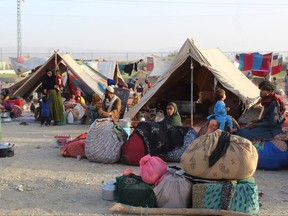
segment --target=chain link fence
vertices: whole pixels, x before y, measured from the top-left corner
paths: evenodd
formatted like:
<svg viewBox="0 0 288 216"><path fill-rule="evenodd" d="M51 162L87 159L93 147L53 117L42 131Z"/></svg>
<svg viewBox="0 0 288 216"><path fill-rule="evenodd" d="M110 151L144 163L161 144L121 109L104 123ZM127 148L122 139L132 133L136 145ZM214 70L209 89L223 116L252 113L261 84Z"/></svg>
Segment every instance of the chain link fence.
<svg viewBox="0 0 288 216"><path fill-rule="evenodd" d="M145 59L143 60L146 61L147 56L152 56L154 55L160 57L165 57L171 55L175 55L178 53L174 51L175 52L108 52L78 53L67 53L70 54L74 59L87 60L100 60L115 61L123 63L135 62L141 59ZM9 57L16 57L18 53L4 53L0 52L0 70L11 70L12 68L11 63L9 59ZM22 53L22 56L37 57L39 57L44 58L42 57L50 58L53 53L54 52L50 52L46 53ZM283 51L285 52L276 52L283 56L283 70L287 69L288 57L288 51ZM229 60L233 62L235 58L235 56L237 52L223 52L227 57ZM59 52L60 56L62 54L67 54L63 52L64 53ZM269 53L267 52L262 52L265 53Z"/></svg>

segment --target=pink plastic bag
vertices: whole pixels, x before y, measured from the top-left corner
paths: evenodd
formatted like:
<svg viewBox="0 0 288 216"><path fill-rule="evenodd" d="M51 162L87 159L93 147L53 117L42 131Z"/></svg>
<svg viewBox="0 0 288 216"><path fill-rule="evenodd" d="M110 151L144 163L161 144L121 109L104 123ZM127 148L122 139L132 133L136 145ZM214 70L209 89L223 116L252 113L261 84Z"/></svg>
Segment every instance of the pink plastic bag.
<svg viewBox="0 0 288 216"><path fill-rule="evenodd" d="M139 174L142 178L143 181L148 184L154 184L162 175L166 173L167 168L167 164L160 158L156 156L153 156L147 155L143 157L142 157L139 162L140 164L140 170Z"/></svg>

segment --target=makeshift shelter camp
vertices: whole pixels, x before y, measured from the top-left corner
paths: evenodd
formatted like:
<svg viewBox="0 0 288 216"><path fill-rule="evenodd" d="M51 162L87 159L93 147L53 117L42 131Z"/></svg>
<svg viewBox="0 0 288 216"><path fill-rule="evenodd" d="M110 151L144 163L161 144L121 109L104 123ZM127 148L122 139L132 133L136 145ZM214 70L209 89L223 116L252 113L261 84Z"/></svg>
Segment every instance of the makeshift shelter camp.
<svg viewBox="0 0 288 216"><path fill-rule="evenodd" d="M13 94L13 96L18 97L26 98L30 96L41 84L43 75L44 75L47 68L53 68L59 67L60 71L64 72L68 71L70 82L72 82L86 94L91 94L94 92L102 96L106 83L102 83L90 75L84 70L81 67L69 54L59 55L56 51L39 69L29 76L29 77Z"/></svg>
<svg viewBox="0 0 288 216"><path fill-rule="evenodd" d="M225 89L227 95L226 104L231 107L231 102L233 106L234 104L231 115L235 118L239 117L241 111L241 107L248 108L255 104L259 97L259 90L256 85L251 82L242 72L237 69L219 49L209 49L203 48L191 39L187 39L172 63L170 69L160 77L150 90L141 98L140 102L130 109L125 115L125 117L133 118L142 107L155 107L157 103L166 103L170 101L175 101L179 104L186 102L189 106L188 113L196 113L208 107L204 102L203 95L211 95L206 97L210 99L213 98L213 92L216 85ZM197 103L195 104L201 107L198 109L192 106L192 101L196 101L200 99L196 97L200 97L201 103L204 103L204 107ZM216 101L212 101L211 105Z"/></svg>

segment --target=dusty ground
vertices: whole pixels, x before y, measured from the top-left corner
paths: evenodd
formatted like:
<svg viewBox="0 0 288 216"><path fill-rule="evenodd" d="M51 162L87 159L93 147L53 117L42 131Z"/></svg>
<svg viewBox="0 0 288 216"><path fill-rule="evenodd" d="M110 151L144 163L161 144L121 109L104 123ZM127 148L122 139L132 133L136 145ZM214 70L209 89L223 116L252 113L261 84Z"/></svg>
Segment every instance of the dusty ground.
<svg viewBox="0 0 288 216"><path fill-rule="evenodd" d="M17 119L10 123L2 124L2 142L9 142L15 145L15 156L8 158L0 158L1 175L0 176L0 215L106 215L110 213L106 210L115 202L105 201L101 198L102 183L121 174L129 166L118 164L111 165L94 163L85 159L79 160L72 158L65 158L60 155L59 149L54 147L53 140L53 135L69 135L75 137L84 132L88 131L89 126L77 125L54 126L48 127L40 127L38 122L34 121L31 113L25 111L25 117ZM262 205L259 215L288 215L288 168L280 171L270 171L256 170L255 179L260 191L264 193L264 196L261 200ZM140 171L138 167L132 167L136 174ZM28 122L28 125L19 125L23 121Z"/></svg>
<svg viewBox="0 0 288 216"><path fill-rule="evenodd" d="M17 119L10 123L6 123L2 125L2 141L9 142L15 145L15 156L8 158L0 158L1 169L0 186L0 215L105 215L110 213L106 210L114 203L109 201L103 201L101 195L102 183L117 176L129 166L118 164L109 165L90 162L85 159L79 160L72 158L65 158L60 155L59 149L54 147L53 140L53 135L70 135L74 137L88 130L89 126L77 125L54 126L48 127L40 127L38 122L36 122L31 118L26 117ZM288 215L288 184L287 179L288 173L288 169L278 171L266 171L258 170L255 175L256 182L259 187L259 191L264 192L264 196L261 201L263 204L259 215ZM29 125L20 125L20 121L26 121ZM135 172L139 172L139 167L132 167ZM23 191L18 190L20 185L23 187Z"/></svg>

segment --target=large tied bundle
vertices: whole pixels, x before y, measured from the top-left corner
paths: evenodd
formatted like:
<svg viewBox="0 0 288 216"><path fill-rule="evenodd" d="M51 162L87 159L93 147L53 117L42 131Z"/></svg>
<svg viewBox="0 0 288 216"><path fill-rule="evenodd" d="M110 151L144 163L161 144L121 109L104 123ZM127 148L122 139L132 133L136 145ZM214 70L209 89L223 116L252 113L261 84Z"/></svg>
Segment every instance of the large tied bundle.
<svg viewBox="0 0 288 216"><path fill-rule="evenodd" d="M247 178L252 177L256 170L258 159L258 154L256 149L249 140L239 136L235 135L231 135L228 141L225 151L226 152L222 151L223 154L217 159L213 165L210 164L211 160L211 156L215 155L215 149L218 149L217 145L222 132L221 130L215 130L215 131L201 136L194 140L192 144L188 146L188 147L182 155L180 164L183 170L190 175L202 178L211 179L243 179Z"/></svg>
<svg viewBox="0 0 288 216"><path fill-rule="evenodd" d="M90 127L87 136L85 144L85 152L87 159L94 162L105 163L114 163L119 161L121 153L121 147L124 142L127 138L127 135L122 128L114 123L110 120L104 119L96 120Z"/></svg>

